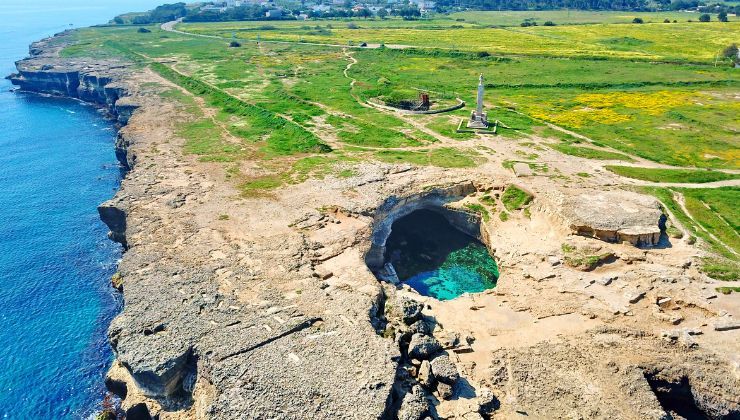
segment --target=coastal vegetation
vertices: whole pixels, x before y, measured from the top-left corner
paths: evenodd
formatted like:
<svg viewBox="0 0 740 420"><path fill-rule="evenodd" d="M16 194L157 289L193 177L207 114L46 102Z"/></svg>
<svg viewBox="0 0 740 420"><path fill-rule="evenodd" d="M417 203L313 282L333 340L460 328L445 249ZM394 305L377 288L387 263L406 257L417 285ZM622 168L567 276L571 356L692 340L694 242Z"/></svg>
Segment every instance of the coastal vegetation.
<svg viewBox="0 0 740 420"><path fill-rule="evenodd" d="M533 198L530 194L518 187L514 185L507 186L502 195L501 200L504 206L507 210L512 211L521 209L530 202Z"/></svg>

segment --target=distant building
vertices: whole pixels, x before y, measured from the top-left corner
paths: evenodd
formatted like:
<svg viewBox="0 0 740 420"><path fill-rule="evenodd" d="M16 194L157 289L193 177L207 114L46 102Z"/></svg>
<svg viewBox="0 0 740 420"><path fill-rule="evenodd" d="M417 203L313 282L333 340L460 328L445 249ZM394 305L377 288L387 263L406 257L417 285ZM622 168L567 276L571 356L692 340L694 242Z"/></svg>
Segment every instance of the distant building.
<svg viewBox="0 0 740 420"><path fill-rule="evenodd" d="M279 9L271 9L266 12L265 15L268 18L274 19L278 19L282 17L283 15L283 11Z"/></svg>
<svg viewBox="0 0 740 420"><path fill-rule="evenodd" d="M243 0L226 0L226 7L229 8L239 7L243 5L246 5L247 2Z"/></svg>
<svg viewBox="0 0 740 420"><path fill-rule="evenodd" d="M207 5L201 8L200 10L205 11L219 12L223 12L227 10L227 6L224 4L210 4L212 5Z"/></svg>
<svg viewBox="0 0 740 420"><path fill-rule="evenodd" d="M315 5L311 7L311 10L315 12L325 12L330 10L332 8L328 5L322 5Z"/></svg>
<svg viewBox="0 0 740 420"><path fill-rule="evenodd" d="M422 12L433 9L436 7L436 2L427 0L410 0L410 3L417 6Z"/></svg>

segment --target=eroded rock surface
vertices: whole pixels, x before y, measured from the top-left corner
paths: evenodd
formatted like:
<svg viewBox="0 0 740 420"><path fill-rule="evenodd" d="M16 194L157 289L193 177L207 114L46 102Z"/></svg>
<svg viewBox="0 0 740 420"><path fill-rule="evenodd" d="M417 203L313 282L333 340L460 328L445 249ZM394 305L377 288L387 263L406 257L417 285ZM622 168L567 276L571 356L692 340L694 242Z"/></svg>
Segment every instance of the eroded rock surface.
<svg viewBox="0 0 740 420"><path fill-rule="evenodd" d="M565 220L573 232L580 235L591 236L610 242L628 242L638 246L646 246L655 245L659 242L661 231L660 227L663 217L659 202L651 197L627 191L606 191L600 192L576 190L572 192L554 192L550 194L553 205L553 211Z"/></svg>
<svg viewBox="0 0 740 420"><path fill-rule="evenodd" d="M507 409L509 415L519 412L535 418L626 418L665 419L672 406L663 407L658 399L664 396L652 389L659 376L666 382L679 384L684 380L691 392L682 396L684 404L693 404L709 418L731 418L740 414L740 403L737 392L740 380L732 376L722 379L723 364L711 353L700 350L687 351L678 344L665 346L660 339L634 331L605 328L599 328L561 342L547 342L520 349L502 349L494 352L486 382L500 399L509 402ZM496 413L505 417L506 413Z"/></svg>

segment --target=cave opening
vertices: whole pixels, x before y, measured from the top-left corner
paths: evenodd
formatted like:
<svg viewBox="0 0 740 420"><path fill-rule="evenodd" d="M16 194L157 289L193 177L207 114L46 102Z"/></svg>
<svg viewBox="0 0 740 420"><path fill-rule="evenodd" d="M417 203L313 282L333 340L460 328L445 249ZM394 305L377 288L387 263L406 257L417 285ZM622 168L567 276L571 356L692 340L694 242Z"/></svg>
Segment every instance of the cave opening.
<svg viewBox="0 0 740 420"><path fill-rule="evenodd" d="M671 380L659 377L655 374L649 372L644 375L650 386L664 410L670 414L672 418L683 418L687 420L706 420L711 418L698 406L694 397L689 379L685 376Z"/></svg>
<svg viewBox="0 0 740 420"><path fill-rule="evenodd" d="M398 282L408 285L421 294L441 300L453 299L465 293L476 293L495 287L499 274L498 267L485 245L473 236L458 229L445 217L439 212L428 209L418 209L394 221L386 241L383 254L384 268L386 272L391 272Z"/></svg>

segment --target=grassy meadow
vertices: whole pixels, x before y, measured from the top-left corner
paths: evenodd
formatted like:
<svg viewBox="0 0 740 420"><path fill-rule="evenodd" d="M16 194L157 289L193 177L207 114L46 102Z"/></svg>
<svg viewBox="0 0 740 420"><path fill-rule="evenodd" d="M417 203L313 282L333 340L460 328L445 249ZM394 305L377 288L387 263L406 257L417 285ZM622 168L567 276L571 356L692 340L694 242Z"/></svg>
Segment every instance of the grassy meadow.
<svg viewBox="0 0 740 420"><path fill-rule="evenodd" d="M702 266L703 271L714 278L731 281L740 279L740 261L738 257L740 250L740 214L737 209L737 204L740 193L740 187L726 187L711 189L689 188L668 188L650 187L643 190L656 196L676 218L679 223L686 229L691 237L701 239L713 253L713 256L705 257Z"/></svg>
<svg viewBox="0 0 740 420"><path fill-rule="evenodd" d="M457 98L473 104L478 75L484 73L489 117L508 128L499 132L500 141L530 142L537 138L545 147L523 150L520 157L541 174L556 176L537 160L542 149L596 161L609 161L609 169L623 176L653 182L698 183L737 179L740 161L740 71L717 59L717 53L732 42L740 43L740 22L689 23L690 13L548 12L469 12L419 21L387 20L244 22L178 24L178 29L192 34L170 33L151 25L147 34L129 26L95 27L74 31L75 43L62 50L63 56L129 56L180 87L152 86L155 93L180 107L183 117L175 133L185 140L185 151L205 161L221 162L246 196L264 194L283 185L301 182L310 177L350 176L353 164L365 159L453 168L471 168L487 163L488 151L468 146L477 134L455 132L458 122L469 114L470 106L448 114L405 117L371 108L367 101L427 91L440 102L451 103ZM728 264L738 250L738 188L675 189L653 188L648 191L660 198L692 233L722 257L705 264L722 278L734 275ZM653 169L618 166L621 161L637 166L640 158L671 166L675 169ZM551 19L557 26L518 27L522 20L532 18L540 23ZM649 23L676 19L678 23L628 24L636 16ZM249 161L259 171L242 171L240 164ZM233 36L242 43L237 49L227 47ZM678 206L678 194L684 200L688 215ZM362 41L371 44L367 49L357 47ZM212 110L204 113L199 103Z"/></svg>
<svg viewBox="0 0 740 420"><path fill-rule="evenodd" d="M608 170L622 176L652 182L675 183L704 183L740 179L740 174L735 174L723 172L707 170L677 169L646 168L630 166L605 166Z"/></svg>
<svg viewBox="0 0 740 420"><path fill-rule="evenodd" d="M191 33L249 40L263 40L333 44L339 45L380 44L472 51L507 55L642 60L649 61L712 62L720 51L732 42L737 42L737 34L740 30L740 22L679 23L673 24L609 24L519 27L482 27L451 21L432 20L426 24L412 25L413 21L384 20L366 20L368 21L264 22L186 23L178 25L177 29Z"/></svg>

